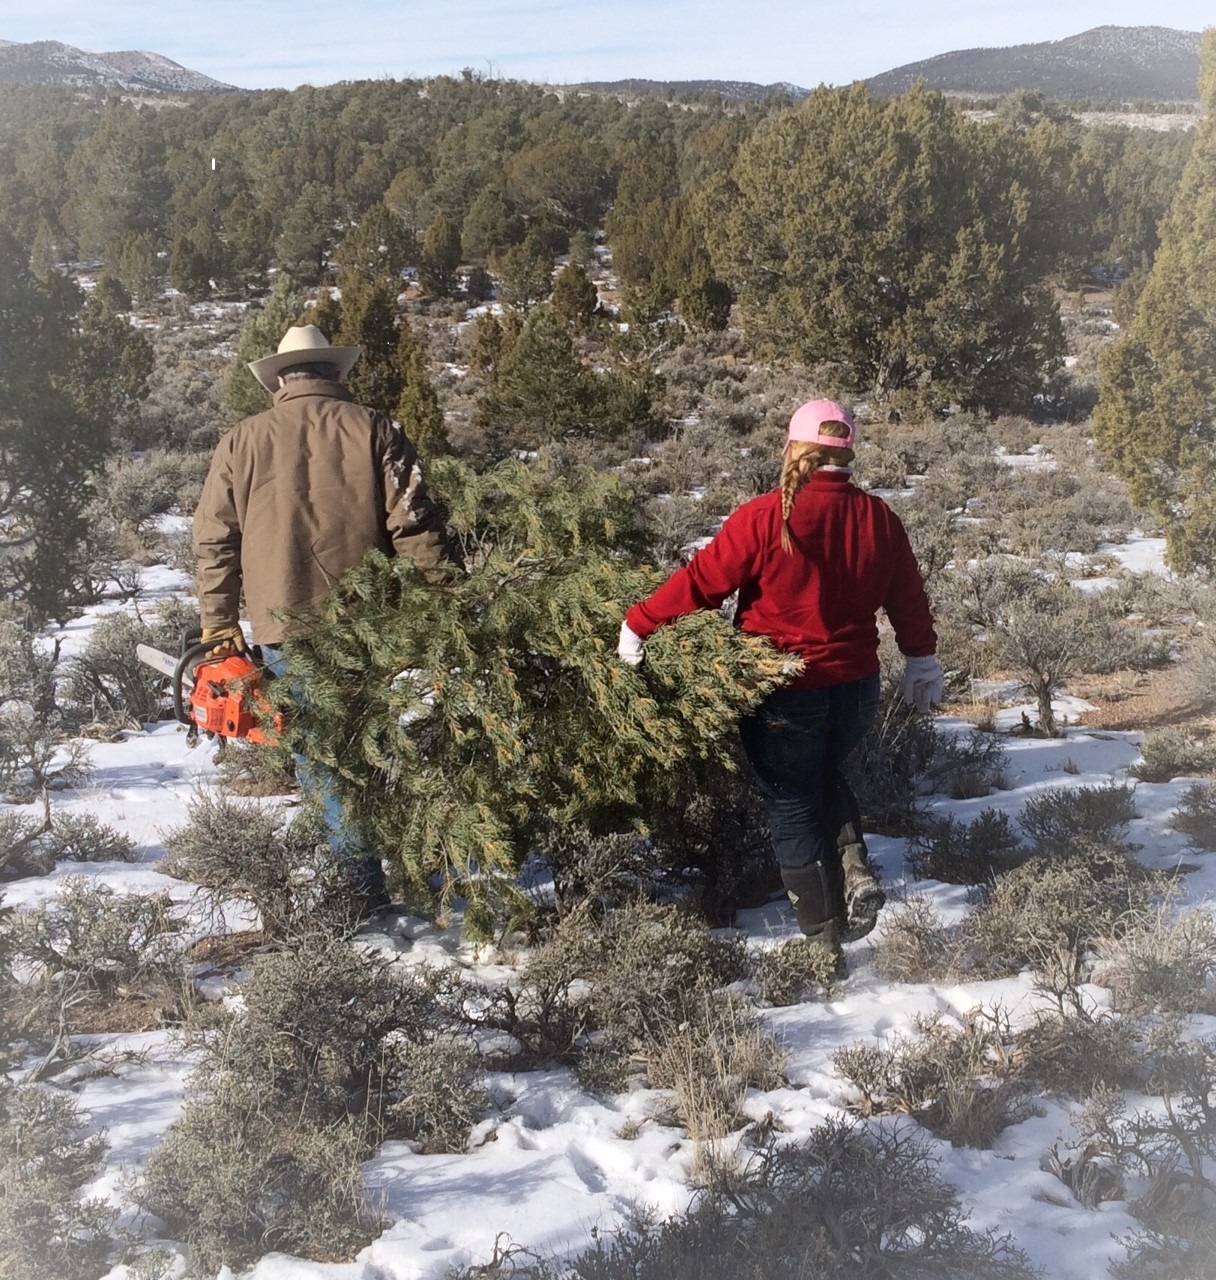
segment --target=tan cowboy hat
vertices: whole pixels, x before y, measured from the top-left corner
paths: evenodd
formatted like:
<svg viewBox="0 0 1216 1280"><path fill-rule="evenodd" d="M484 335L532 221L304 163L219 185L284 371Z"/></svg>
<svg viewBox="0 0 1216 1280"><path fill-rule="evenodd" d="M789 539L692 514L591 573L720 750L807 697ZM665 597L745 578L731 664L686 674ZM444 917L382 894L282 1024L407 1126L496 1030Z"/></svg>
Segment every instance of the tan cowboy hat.
<svg viewBox="0 0 1216 1280"><path fill-rule="evenodd" d="M259 383L272 393L278 390L277 377L282 370L291 366L309 363L328 363L337 366L345 378L361 354L360 346L333 347L322 331L314 325L291 326L280 342L276 353L249 363L249 368Z"/></svg>

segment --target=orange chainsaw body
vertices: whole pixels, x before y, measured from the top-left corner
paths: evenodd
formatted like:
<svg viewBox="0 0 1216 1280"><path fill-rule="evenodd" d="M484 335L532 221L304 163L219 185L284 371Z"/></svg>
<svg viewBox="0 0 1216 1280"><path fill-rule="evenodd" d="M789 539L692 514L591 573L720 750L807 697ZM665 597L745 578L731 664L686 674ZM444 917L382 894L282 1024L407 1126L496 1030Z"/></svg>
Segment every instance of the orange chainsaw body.
<svg viewBox="0 0 1216 1280"><path fill-rule="evenodd" d="M189 718L199 731L228 738L238 738L265 745L276 743L282 728L281 714L275 713L260 686L262 671L252 660L242 654L232 654L215 660L202 659L192 668L193 687L189 695Z"/></svg>

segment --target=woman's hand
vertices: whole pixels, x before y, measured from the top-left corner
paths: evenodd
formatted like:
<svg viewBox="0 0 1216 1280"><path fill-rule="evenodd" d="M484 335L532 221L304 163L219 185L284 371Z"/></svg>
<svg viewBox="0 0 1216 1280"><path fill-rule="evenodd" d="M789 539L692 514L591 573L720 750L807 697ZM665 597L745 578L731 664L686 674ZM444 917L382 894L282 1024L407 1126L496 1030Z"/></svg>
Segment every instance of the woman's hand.
<svg viewBox="0 0 1216 1280"><path fill-rule="evenodd" d="M932 705L942 701L944 686L944 672L936 656L905 657L905 670L901 686L901 695L904 702L914 706L918 712L928 713Z"/></svg>
<svg viewBox="0 0 1216 1280"><path fill-rule="evenodd" d="M636 667L642 663L644 656L644 641L635 633L631 630L627 623L622 622L617 651L620 660L631 666Z"/></svg>

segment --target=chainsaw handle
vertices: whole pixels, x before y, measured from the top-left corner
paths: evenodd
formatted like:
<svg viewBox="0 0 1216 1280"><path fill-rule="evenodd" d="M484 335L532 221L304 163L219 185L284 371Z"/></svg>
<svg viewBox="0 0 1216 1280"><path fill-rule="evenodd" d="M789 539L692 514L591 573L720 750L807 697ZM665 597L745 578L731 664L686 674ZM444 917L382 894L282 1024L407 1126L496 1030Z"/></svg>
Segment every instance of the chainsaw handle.
<svg viewBox="0 0 1216 1280"><path fill-rule="evenodd" d="M185 710L183 684L187 674L193 680L194 669L199 661L213 645L209 643L196 642L185 646L176 666L172 679L172 694L174 714L180 722L189 725L194 723L192 718Z"/></svg>

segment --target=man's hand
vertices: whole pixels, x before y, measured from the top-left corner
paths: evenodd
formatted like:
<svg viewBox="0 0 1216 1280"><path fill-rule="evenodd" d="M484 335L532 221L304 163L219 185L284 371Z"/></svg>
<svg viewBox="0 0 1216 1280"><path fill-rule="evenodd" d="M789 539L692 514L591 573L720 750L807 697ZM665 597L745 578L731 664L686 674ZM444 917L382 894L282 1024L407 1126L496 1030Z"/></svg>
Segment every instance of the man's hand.
<svg viewBox="0 0 1216 1280"><path fill-rule="evenodd" d="M238 624L223 627L211 628L203 628L201 632L200 643L211 646L205 652L203 657L205 661L217 661L235 654L240 654L246 651L245 639L241 628Z"/></svg>
<svg viewBox="0 0 1216 1280"><path fill-rule="evenodd" d="M627 623L622 622L617 651L619 659L629 665L637 668L642 662L644 657L644 641L630 629Z"/></svg>
<svg viewBox="0 0 1216 1280"><path fill-rule="evenodd" d="M901 695L904 702L915 707L918 712L928 713L933 703L941 703L944 687L944 672L937 657L931 656L905 657L905 670L901 686Z"/></svg>

